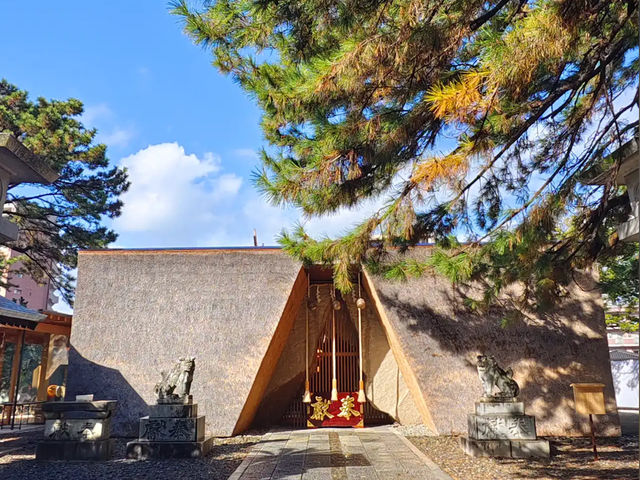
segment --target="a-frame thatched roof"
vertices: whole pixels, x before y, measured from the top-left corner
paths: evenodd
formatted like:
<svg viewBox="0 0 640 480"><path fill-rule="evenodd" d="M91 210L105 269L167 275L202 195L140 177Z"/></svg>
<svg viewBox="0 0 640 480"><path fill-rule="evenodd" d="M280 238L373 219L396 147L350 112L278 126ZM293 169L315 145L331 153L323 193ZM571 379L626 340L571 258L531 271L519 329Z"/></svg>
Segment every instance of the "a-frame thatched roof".
<svg viewBox="0 0 640 480"><path fill-rule="evenodd" d="M196 372L192 393L207 418L208 429L219 436L238 433L250 427L256 415L273 376L306 292L306 272L303 266L278 249L248 248L238 249L113 250L80 253L68 394L95 393L98 399L118 398L119 402L115 433L136 434L131 430L153 401L153 387L160 373L181 355L196 355ZM371 308L382 325L397 366L424 423L438 433L466 431L466 417L481 392L474 365L475 354L482 352L494 354L500 363L513 367L529 412L537 415L539 434L576 434L582 422L573 415L569 383L583 381L599 381L606 384L610 408L615 408L600 296L590 277L584 276L560 310L543 318L533 317L510 329L500 328L499 315L473 315L463 308L460 295L444 279L428 275L402 284L366 274L365 284ZM602 419L609 427L601 433L617 433L617 418ZM429 255L429 247L422 247L413 254Z"/></svg>
<svg viewBox="0 0 640 480"><path fill-rule="evenodd" d="M299 300L289 302L292 292L302 290L294 287L303 273L299 264L277 250L271 249L232 250L224 249L177 250L113 250L82 252L79 256L78 281L72 334L68 394L91 393L102 399L114 398L120 400L115 428L117 432L132 434L139 417L147 414L147 405L153 403L153 385L160 380L160 371L168 369L179 356L192 355L196 357L196 371L192 392L202 411L207 413L208 429L222 435L232 435L241 416L250 416L252 397L260 394L260 379L265 377L269 361L265 357L270 346L278 341L277 330L284 312L299 305Z"/></svg>

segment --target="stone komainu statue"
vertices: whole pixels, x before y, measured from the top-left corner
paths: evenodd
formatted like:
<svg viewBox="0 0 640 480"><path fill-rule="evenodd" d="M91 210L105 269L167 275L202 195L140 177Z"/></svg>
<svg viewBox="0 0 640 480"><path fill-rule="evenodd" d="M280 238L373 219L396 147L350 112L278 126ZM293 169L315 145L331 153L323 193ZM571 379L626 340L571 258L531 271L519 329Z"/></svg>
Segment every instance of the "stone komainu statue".
<svg viewBox="0 0 640 480"><path fill-rule="evenodd" d="M483 394L483 399L499 399L514 398L518 396L519 392L519 387L517 383L513 378L513 373L511 368L504 370L497 364L493 356L477 355L477 368L480 379L482 383L484 393ZM493 392L494 387L498 387L499 393L494 395Z"/></svg>
<svg viewBox="0 0 640 480"><path fill-rule="evenodd" d="M182 357L174 365L169 372L161 371L162 380L156 384L154 389L159 403L176 402L180 402L189 396L195 365L195 357Z"/></svg>

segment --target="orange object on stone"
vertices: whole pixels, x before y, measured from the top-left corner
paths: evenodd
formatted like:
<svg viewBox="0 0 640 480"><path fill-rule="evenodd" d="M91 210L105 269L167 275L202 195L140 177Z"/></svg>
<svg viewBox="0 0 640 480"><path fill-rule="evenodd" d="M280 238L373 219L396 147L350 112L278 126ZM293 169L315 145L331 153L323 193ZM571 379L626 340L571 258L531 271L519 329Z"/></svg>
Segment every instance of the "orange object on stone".
<svg viewBox="0 0 640 480"><path fill-rule="evenodd" d="M48 401L52 401L56 399L59 386L53 384L48 386L46 391L47 395L47 399Z"/></svg>

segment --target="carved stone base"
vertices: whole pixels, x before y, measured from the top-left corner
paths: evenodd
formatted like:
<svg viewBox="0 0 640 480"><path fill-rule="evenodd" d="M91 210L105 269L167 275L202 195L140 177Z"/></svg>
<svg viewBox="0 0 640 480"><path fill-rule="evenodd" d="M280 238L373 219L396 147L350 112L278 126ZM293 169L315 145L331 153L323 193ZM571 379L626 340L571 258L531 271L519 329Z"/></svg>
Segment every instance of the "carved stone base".
<svg viewBox="0 0 640 480"><path fill-rule="evenodd" d="M469 437L478 440L536 440L536 435L535 419L533 416L518 414L494 414L484 415L468 414L468 427Z"/></svg>
<svg viewBox="0 0 640 480"><path fill-rule="evenodd" d="M139 432L139 439L149 441L171 441L195 442L204 440L205 432L205 417L203 416L188 418L161 418L159 417L151 418L147 416L140 419Z"/></svg>
<svg viewBox="0 0 640 480"><path fill-rule="evenodd" d="M112 416L116 407L116 401L96 401L90 402L67 401L63 402L47 402L43 404L42 409L45 415L44 439L36 445L36 459L41 460L106 460L110 458L113 447L110 438Z"/></svg>
<svg viewBox="0 0 640 480"><path fill-rule="evenodd" d="M181 458L196 458L204 456L209 452L213 444L213 438L211 437L202 441L194 442L166 442L138 440L127 442L126 453L127 458L134 459L148 459L153 458L158 459Z"/></svg>
<svg viewBox="0 0 640 480"><path fill-rule="evenodd" d="M468 414L468 436L460 439L462 449L467 454L473 456L524 458L533 457L549 458L550 454L550 446L548 440L537 439L535 417L525 414L524 404L514 399L507 401L500 401L494 398L490 401L483 399L475 404L475 414Z"/></svg>
<svg viewBox="0 0 640 480"><path fill-rule="evenodd" d="M532 440L480 440L463 437L460 437L460 443L462 448L466 454L475 457L495 457L528 458L533 457L542 458L549 458L550 454L550 450L549 441L540 439Z"/></svg>
<svg viewBox="0 0 640 480"><path fill-rule="evenodd" d="M525 414L524 403L515 401L509 402L475 402L475 411L476 415L506 414Z"/></svg>
<svg viewBox="0 0 640 480"><path fill-rule="evenodd" d="M186 403L159 403L150 407L150 416L141 417L139 427L139 438L127 443L126 453L128 458L138 459L159 458L165 459L174 458L196 458L206 455L211 448L213 441L213 437L205 438L205 416L197 416L197 406L189 395Z"/></svg>
<svg viewBox="0 0 640 480"><path fill-rule="evenodd" d="M49 440L70 441L87 441L102 440L110 438L110 429L111 419L80 419L75 418L71 419L48 419L45 421L44 436Z"/></svg>
<svg viewBox="0 0 640 480"><path fill-rule="evenodd" d="M113 448L113 439L104 439L95 441L63 441L47 440L38 442L36 446L36 460L88 460L97 461L108 460L111 456Z"/></svg>
<svg viewBox="0 0 640 480"><path fill-rule="evenodd" d="M149 416L150 418L163 417L184 418L197 416L197 404L193 403L194 404L161 404L151 405Z"/></svg>

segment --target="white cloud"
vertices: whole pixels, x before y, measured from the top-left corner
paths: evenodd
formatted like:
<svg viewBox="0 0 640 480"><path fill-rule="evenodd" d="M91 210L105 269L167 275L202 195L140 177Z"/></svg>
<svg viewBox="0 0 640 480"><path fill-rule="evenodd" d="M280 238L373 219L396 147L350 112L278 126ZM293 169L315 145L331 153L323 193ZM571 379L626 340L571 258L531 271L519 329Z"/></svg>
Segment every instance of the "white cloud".
<svg viewBox="0 0 640 480"><path fill-rule="evenodd" d="M150 146L121 160L120 164L127 168L132 185L122 198L124 205L122 215L114 221L113 227L120 235L117 244L122 247L181 247L248 246L252 244L253 229L257 229L259 245L277 245L276 239L283 229L290 229L301 216L300 211L292 207L284 208L270 205L251 184L235 173L224 171L222 159L211 153L200 156L186 153L183 147L176 143L164 143ZM305 229L316 238L326 235L335 237L346 232L383 206L386 196L362 202L357 208L343 208L334 214L304 220Z"/></svg>
<svg viewBox="0 0 640 480"><path fill-rule="evenodd" d="M224 174L219 177L215 182L215 189L216 193L224 196L229 195L233 195L237 194L240 188L242 183L242 179L234 174Z"/></svg>
<svg viewBox="0 0 640 480"><path fill-rule="evenodd" d="M72 308L66 301L62 300L61 296L62 295L58 294L59 299L57 303L51 306L51 308L53 311L65 314L73 314L73 310Z"/></svg>
<svg viewBox="0 0 640 480"><path fill-rule="evenodd" d="M120 165L127 168L131 184L130 190L121 197L124 203L122 215L114 221L115 230L122 234L119 243L128 246L141 246L196 245L220 224L224 224L232 204L242 185L242 179L233 173L219 174L221 167L220 158L210 152L200 157L185 152L184 148L176 143L165 143L150 146L121 160Z"/></svg>
<svg viewBox="0 0 640 480"><path fill-rule="evenodd" d="M247 159L253 160L257 160L258 158L258 153L256 150L248 148L240 148L238 149L234 149L232 152L235 156Z"/></svg>
<svg viewBox="0 0 640 480"><path fill-rule="evenodd" d="M114 112L107 103L100 103L98 104L85 106L84 111L81 118L84 125L88 128L97 128L98 132L96 138L97 142L106 144L109 147L126 147L135 135L135 129L131 127L126 128L118 124L116 116Z"/></svg>
<svg viewBox="0 0 640 480"><path fill-rule="evenodd" d="M134 134L133 130L118 127L114 127L114 128L108 131L103 132L99 131L96 138L99 143L103 143L110 147L124 147L128 145L129 141L133 138Z"/></svg>
<svg viewBox="0 0 640 480"><path fill-rule="evenodd" d="M98 120L108 119L113 117L113 112L109 106L105 103L98 104L85 106L84 111L82 115L82 119L83 123L90 127Z"/></svg>

